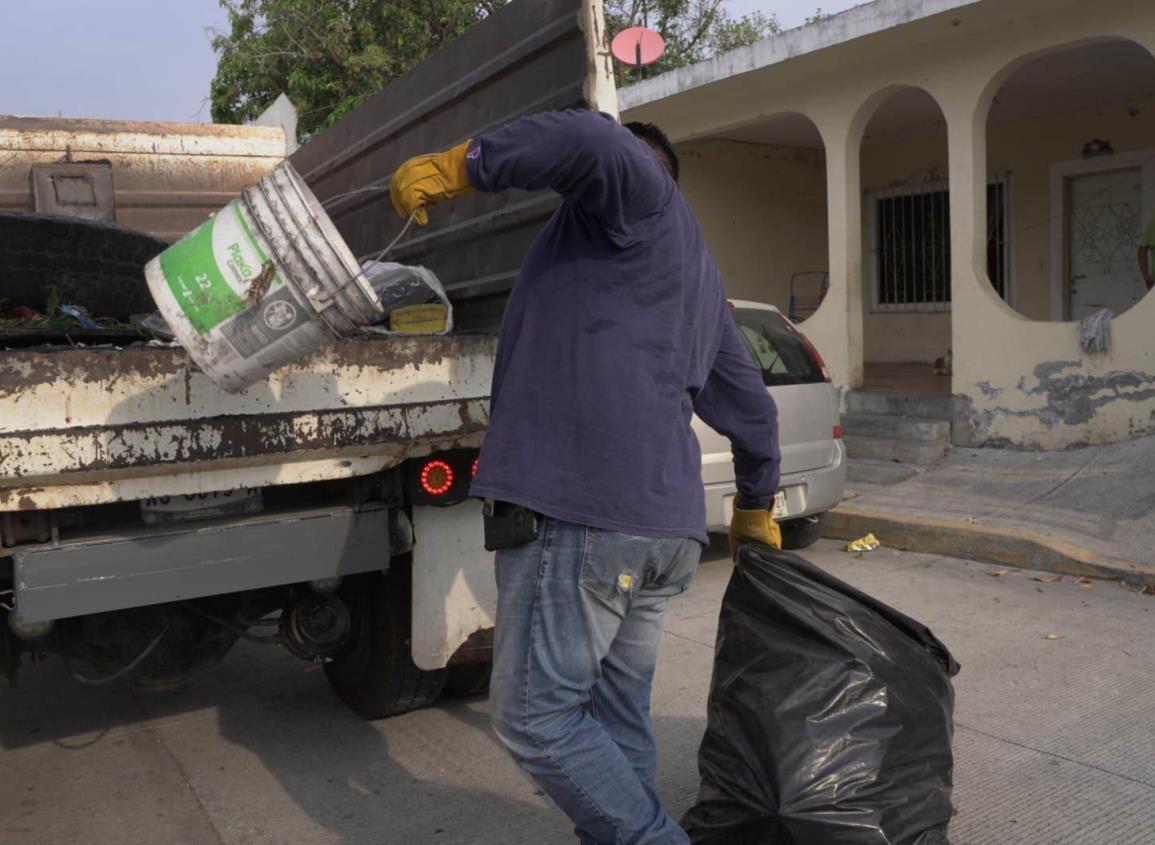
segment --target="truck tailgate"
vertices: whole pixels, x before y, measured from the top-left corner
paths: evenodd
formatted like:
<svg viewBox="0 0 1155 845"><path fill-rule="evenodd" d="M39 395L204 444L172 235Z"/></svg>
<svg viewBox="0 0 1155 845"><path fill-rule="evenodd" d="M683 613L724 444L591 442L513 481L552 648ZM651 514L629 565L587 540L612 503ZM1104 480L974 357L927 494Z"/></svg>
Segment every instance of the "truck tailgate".
<svg viewBox="0 0 1155 845"><path fill-rule="evenodd" d="M182 350L170 348L65 348L10 350L0 356L0 511L61 507L362 475L436 449L478 445L487 420L494 337L486 335L408 338L359 338L335 343L240 394L225 394L193 366Z"/></svg>
<svg viewBox="0 0 1155 845"><path fill-rule="evenodd" d="M601 0L526 0L505 5L299 148L289 159L322 202L355 255L373 254L392 241L402 227L385 190L395 168L409 156L441 150L526 114L566 108L591 108L617 115L616 92ZM407 237L391 253L391 260L427 266L439 274L465 325L493 325L531 240L559 203L554 193L509 191L500 195L476 194L436 207L427 226ZM488 309L477 300L492 300Z"/></svg>

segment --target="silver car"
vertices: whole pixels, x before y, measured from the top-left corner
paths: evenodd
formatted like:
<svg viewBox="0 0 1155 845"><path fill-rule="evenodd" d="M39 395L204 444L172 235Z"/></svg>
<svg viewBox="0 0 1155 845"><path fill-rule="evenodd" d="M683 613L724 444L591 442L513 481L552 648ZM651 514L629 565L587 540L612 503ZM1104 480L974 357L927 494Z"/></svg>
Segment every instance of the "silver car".
<svg viewBox="0 0 1155 845"><path fill-rule="evenodd" d="M748 301L731 301L732 315L754 362L762 371L763 379L778 408L780 446L782 458L780 483L773 514L781 525L784 548L797 549L812 545L820 535L823 514L841 501L846 481L847 453L842 441L837 395L821 357L811 342L773 306ZM731 518L736 490L729 440L696 417L692 423L702 451L702 477L706 495L707 525L711 531L726 531Z"/></svg>

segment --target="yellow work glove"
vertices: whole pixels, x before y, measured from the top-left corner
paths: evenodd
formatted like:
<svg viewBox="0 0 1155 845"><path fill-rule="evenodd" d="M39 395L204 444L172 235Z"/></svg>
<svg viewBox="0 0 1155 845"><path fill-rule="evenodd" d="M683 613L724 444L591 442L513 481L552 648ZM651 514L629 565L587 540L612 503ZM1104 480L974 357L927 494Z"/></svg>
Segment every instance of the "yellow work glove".
<svg viewBox="0 0 1155 845"><path fill-rule="evenodd" d="M439 201L454 198L473 191L466 172L466 156L469 140L445 151L410 158L398 167L391 180L390 193L393 207L402 218L408 218L416 212L416 222L420 225L426 225L429 219L425 208Z"/></svg>
<svg viewBox="0 0 1155 845"><path fill-rule="evenodd" d="M735 507L729 529L729 546L732 559L736 560L740 544L743 540L763 543L777 549L781 549L782 541L780 528L767 509L756 509L748 510Z"/></svg>

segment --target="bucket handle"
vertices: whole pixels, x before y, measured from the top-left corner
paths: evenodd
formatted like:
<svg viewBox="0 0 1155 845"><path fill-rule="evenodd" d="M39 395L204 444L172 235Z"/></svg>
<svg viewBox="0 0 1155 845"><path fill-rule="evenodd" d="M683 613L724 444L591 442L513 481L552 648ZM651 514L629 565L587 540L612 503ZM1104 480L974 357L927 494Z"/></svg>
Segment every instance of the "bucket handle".
<svg viewBox="0 0 1155 845"><path fill-rule="evenodd" d="M305 229L311 222L316 222L316 218L310 212L309 203L303 195L291 176L287 173L285 178L293 192L300 201L300 205L310 214L311 221L302 222L297 216L292 205L286 201L285 192L277 178L283 168L270 174L265 181L277 195L287 212L287 218L296 230L296 237L289 233L288 242L308 266L308 262L301 253L300 242L313 249L309 236ZM324 291L330 300L340 299L343 304L338 306L348 316L354 313L358 315L362 324L370 322L378 314L367 314L358 305L354 298L345 291L346 283L342 284L322 263L318 270L330 280L330 288ZM348 278L355 279L357 274L353 273ZM350 268L346 267L347 273Z"/></svg>

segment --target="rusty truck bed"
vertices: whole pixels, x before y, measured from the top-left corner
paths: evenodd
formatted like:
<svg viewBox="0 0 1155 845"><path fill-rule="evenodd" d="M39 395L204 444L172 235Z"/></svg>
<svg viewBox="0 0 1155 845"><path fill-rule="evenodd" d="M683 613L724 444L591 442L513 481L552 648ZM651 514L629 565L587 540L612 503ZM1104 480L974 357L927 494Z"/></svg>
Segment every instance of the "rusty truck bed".
<svg viewBox="0 0 1155 845"><path fill-rule="evenodd" d="M495 340L490 334L416 338L361 337L333 344L242 393L225 394L203 375L179 348L157 347L102 348L62 347L0 351L0 511L56 508L135 500L158 495L188 494L365 475L433 450L479 445L488 417L488 399Z"/></svg>

